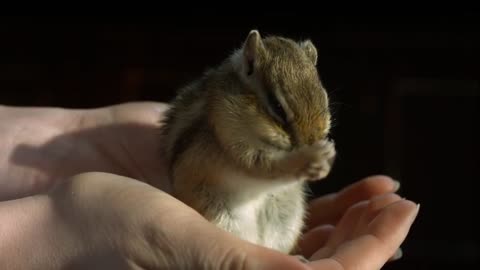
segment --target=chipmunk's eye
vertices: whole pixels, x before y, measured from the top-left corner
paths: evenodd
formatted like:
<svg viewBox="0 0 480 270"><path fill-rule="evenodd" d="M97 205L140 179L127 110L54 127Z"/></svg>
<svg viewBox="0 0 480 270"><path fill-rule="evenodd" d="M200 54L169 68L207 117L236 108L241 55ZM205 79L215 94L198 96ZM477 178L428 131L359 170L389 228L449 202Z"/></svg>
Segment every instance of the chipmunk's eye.
<svg viewBox="0 0 480 270"><path fill-rule="evenodd" d="M283 124L287 123L287 116L283 107L276 97L275 96L273 92L269 91L267 93L267 97L269 105L273 113L276 115L278 119L282 121Z"/></svg>

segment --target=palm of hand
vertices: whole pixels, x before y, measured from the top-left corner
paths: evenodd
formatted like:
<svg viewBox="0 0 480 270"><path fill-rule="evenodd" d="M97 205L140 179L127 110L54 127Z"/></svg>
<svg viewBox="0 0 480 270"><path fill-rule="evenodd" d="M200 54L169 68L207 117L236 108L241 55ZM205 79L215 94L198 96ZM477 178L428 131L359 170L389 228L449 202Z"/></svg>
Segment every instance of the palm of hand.
<svg viewBox="0 0 480 270"><path fill-rule="evenodd" d="M11 153L7 159L0 161L0 184L3 188L0 192L0 200L25 196L44 191L55 183L75 174L87 171L99 171L122 175L144 181L164 190L169 189L161 179L166 179L159 149L158 127L161 113L167 106L150 103L134 103L91 110L25 109L13 110L9 115L0 114L0 133L4 139L0 148L5 153ZM352 263L364 262L359 269L377 269L385 262L385 258L391 257L408 232L409 226L413 220L414 204L389 193L394 191L394 183L384 177L373 177L359 182L337 193L317 199L312 204L309 230L299 245L303 255L315 261L310 264L317 269L349 269ZM363 260L357 256L366 256L380 248L385 256L371 256L377 260ZM378 195L375 200L367 201ZM15 120L12 126L11 118Z"/></svg>

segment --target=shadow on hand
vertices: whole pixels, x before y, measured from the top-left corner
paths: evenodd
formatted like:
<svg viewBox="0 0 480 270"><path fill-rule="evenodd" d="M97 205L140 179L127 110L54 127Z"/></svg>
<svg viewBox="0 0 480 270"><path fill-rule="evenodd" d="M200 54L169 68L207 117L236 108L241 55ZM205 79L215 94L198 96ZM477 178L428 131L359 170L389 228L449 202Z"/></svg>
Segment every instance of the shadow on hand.
<svg viewBox="0 0 480 270"><path fill-rule="evenodd" d="M13 177L22 177L22 181L30 180L33 186L34 192L44 191L57 181L79 173L95 171L118 174L147 182L155 182L158 187L158 177L164 177L164 167L160 145L160 130L157 126L135 123L107 125L64 134L53 138L41 146L22 144L15 147L10 158L10 163L20 167L14 166Z"/></svg>

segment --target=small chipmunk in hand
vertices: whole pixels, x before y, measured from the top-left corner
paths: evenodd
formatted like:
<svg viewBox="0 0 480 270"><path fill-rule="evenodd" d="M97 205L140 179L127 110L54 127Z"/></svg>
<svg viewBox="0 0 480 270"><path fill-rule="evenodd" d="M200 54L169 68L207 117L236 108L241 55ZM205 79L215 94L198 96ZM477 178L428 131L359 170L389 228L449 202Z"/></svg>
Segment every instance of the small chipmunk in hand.
<svg viewBox="0 0 480 270"><path fill-rule="evenodd" d="M262 37L258 30L251 30L240 48L214 69L208 70L200 79L181 89L163 121L162 134L174 196L196 210L211 222L244 240L289 254L295 251L296 245L304 225L306 206L306 194L304 189L308 181L323 179L329 174L336 153L334 143L327 138L331 121L328 97L316 71L317 51L311 40L299 41L277 36Z"/></svg>

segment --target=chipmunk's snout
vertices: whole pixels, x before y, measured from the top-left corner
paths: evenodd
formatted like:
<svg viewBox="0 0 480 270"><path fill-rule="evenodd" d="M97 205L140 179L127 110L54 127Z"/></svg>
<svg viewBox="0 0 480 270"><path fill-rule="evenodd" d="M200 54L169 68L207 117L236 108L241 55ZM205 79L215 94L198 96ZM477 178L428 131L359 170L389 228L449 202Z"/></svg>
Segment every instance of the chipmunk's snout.
<svg viewBox="0 0 480 270"><path fill-rule="evenodd" d="M318 130L317 130L313 132L309 134L308 134L302 138L303 137L298 138L300 139L299 142L300 145L312 145L316 142L325 138L325 133Z"/></svg>
<svg viewBox="0 0 480 270"><path fill-rule="evenodd" d="M297 125L295 134L296 144L300 146L307 145L311 145L320 140L325 139L328 134L328 119L324 118L316 119L316 121L307 121L303 123L301 122Z"/></svg>

